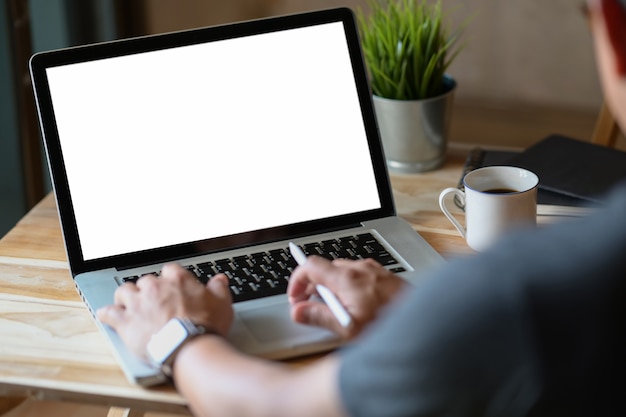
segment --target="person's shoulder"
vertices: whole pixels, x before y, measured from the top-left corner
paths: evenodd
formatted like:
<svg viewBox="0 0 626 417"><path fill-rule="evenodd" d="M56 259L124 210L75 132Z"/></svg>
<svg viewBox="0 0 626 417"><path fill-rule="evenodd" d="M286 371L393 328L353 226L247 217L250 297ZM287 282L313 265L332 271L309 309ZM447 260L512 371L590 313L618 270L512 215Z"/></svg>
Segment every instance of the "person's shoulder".
<svg viewBox="0 0 626 417"><path fill-rule="evenodd" d="M617 184L611 189L607 195L607 199L609 206L620 206L626 208L626 179Z"/></svg>

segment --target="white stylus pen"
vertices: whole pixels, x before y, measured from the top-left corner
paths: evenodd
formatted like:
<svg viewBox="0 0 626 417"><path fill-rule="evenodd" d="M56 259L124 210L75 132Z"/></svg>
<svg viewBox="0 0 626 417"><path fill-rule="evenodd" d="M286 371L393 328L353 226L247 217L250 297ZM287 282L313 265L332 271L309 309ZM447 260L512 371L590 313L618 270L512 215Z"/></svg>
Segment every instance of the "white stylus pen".
<svg viewBox="0 0 626 417"><path fill-rule="evenodd" d="M348 327L351 325L352 321L351 317L332 291L331 291L325 286L317 283L316 288L318 293L330 309L339 322L344 327ZM290 241L289 246L290 253L298 264L298 265L302 265L306 262L307 258L304 252L300 249L301 248Z"/></svg>

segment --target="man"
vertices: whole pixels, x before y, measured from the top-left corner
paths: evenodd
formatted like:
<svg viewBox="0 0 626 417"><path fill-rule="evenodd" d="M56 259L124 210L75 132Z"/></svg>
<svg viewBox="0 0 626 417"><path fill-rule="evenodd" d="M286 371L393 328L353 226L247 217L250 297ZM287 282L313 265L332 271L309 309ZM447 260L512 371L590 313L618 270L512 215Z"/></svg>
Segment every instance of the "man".
<svg viewBox="0 0 626 417"><path fill-rule="evenodd" d="M187 399L194 414L213 416L417 416L626 415L626 299L626 186L616 191L608 208L599 215L509 237L487 253L446 264L418 289L408 289L402 280L371 261L328 261L313 256L293 273L288 290L294 321L330 328L354 343L305 367L295 369L278 363L242 355L224 339L234 318L226 277L216 276L204 287L177 265L164 266L160 280L150 275L118 289L113 305L98 311L99 319L113 327L136 353L145 357L148 340L172 318L187 318L210 331L183 344L173 363L173 379L179 392ZM588 1L589 17L606 98L621 126L626 128L626 0ZM341 327L325 305L308 300L318 282L331 288L352 317L354 323L348 330Z"/></svg>

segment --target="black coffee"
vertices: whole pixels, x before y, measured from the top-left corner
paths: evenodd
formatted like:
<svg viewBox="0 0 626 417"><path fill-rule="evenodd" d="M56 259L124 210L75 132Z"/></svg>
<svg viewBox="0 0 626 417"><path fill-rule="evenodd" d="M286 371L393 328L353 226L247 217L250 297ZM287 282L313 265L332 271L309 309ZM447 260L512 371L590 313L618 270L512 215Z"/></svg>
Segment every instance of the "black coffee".
<svg viewBox="0 0 626 417"><path fill-rule="evenodd" d="M493 194L515 193L518 192L517 190L508 188L495 188L491 189L483 190L484 193Z"/></svg>

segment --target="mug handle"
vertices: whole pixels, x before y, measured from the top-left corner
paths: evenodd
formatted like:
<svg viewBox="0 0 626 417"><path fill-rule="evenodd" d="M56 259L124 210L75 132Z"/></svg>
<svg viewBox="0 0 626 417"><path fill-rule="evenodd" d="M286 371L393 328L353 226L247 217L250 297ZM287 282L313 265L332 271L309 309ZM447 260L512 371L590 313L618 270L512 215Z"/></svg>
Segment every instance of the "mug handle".
<svg viewBox="0 0 626 417"><path fill-rule="evenodd" d="M440 193L439 200L439 205L442 211L459 232L463 238L466 238L466 230L457 220L450 212L447 208L445 204L445 199L448 194L455 194L459 198L463 205L465 205L465 196L464 192L457 188L446 188Z"/></svg>

